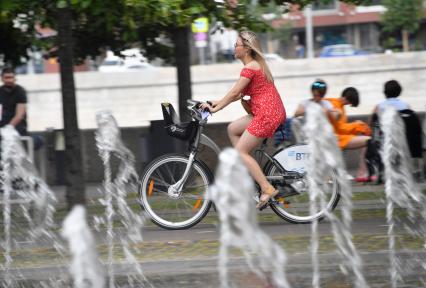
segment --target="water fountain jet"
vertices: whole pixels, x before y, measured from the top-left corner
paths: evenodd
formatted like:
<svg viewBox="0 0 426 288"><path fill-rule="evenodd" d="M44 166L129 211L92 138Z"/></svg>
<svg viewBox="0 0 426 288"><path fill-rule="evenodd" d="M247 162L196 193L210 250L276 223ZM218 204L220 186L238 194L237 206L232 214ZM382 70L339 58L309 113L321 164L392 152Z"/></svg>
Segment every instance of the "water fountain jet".
<svg viewBox="0 0 426 288"><path fill-rule="evenodd" d="M70 272L74 281L74 288L101 288L105 287L105 275L102 265L99 260L99 256L96 249L95 241L86 220L86 211L84 207L77 204L67 216L63 223L62 236L68 240L71 253L73 257L70 268Z"/></svg>
<svg viewBox="0 0 426 288"><path fill-rule="evenodd" d="M98 222L106 222L107 227L108 265L109 288L115 287L113 259L114 239L119 236L119 242L123 250L127 263L131 263L137 274L136 278L128 274L128 282L141 287L147 286L152 287L143 274L142 269L135 256L132 250L138 250L130 244L135 244L143 240L142 235L142 229L144 221L144 217L132 211L127 202L127 192L130 186L136 190L136 181L138 178L134 165L135 159L133 153L126 147L122 141L120 130L114 117L109 111L102 111L96 114L96 120L98 125L98 129L95 136L98 149L104 165L104 185L105 199L101 200L101 204L106 205L105 216L105 221L98 219L94 220ZM126 230L125 235L118 235L114 232L113 223L114 219L119 220ZM112 174L111 164L110 162L112 157L116 157L120 162L118 170L114 178ZM118 209L114 209L114 199Z"/></svg>
<svg viewBox="0 0 426 288"><path fill-rule="evenodd" d="M39 176L34 166L21 143L20 136L13 126L7 125L0 129L1 139L1 165L2 169L1 173L0 182L3 195L4 239L3 243L5 263L2 268L5 272L5 277L4 281L6 287L13 287L19 284L14 280L21 278L18 271L11 272L13 260L11 256L12 249L20 248L17 241L12 241L12 214L11 205L18 205L20 209L13 209L15 213L22 212L24 219L28 222L29 228L23 233L24 237L28 237L27 242L34 243L37 241L48 241L52 243L54 247L58 252L62 253L64 249L56 234L51 231L54 226L53 215L55 211L54 205L57 201L55 196L46 184ZM21 222L18 227L16 224L13 229L24 229Z"/></svg>
<svg viewBox="0 0 426 288"><path fill-rule="evenodd" d="M339 250L338 251L345 261L341 268L344 273L352 270L354 275L354 285L358 288L366 288L368 287L362 271L362 261L352 241L351 225L352 219L352 192L347 179L347 173L345 169L342 154L337 144L336 138L333 132L332 127L325 115L320 105L311 102L307 107L307 117L306 122L303 128L307 139L308 147L310 152L307 176L309 185L310 203L310 211L311 215L317 213L319 209L326 211L325 217L330 221L335 242ZM337 218L334 214L327 210L325 202L326 191L323 188L324 181L326 181L330 171L336 174L337 184L341 189L340 211L342 212L342 219ZM314 220L312 224L311 247L311 252L314 272L313 275L313 287L320 287L320 278L318 256L318 220ZM317 132L322 130L322 134ZM318 199L320 204L318 208Z"/></svg>
<svg viewBox="0 0 426 288"><path fill-rule="evenodd" d="M219 272L221 287L224 288L230 287L231 284L228 276L227 265L229 258L228 252L231 247L235 247L242 250L247 264L253 273L262 279L267 279L267 273L270 272L274 286L286 288L290 286L285 276L286 255L282 249L265 233L260 228L257 222L255 204L253 197L255 194L255 189L253 181L241 159L237 151L231 148L226 148L219 156L219 164L216 176L215 184L208 189L208 196L215 204L218 211L221 224L220 231Z"/></svg>
<svg viewBox="0 0 426 288"><path fill-rule="evenodd" d="M388 238L390 265L391 283L391 287L394 288L402 281L402 268L395 251L396 242L394 230L398 223L402 225L408 233L424 239L426 249L426 198L414 180L409 160L410 156L406 140L404 124L401 118L395 110L391 107L386 107L385 111L380 116L380 121L383 133L382 157L385 169L385 189L387 206L386 207L386 215L388 226ZM408 221L398 220L394 214L395 207L400 207L404 209L408 212ZM419 263L423 263L423 269L426 271L425 259L419 259ZM413 255L412 262L417 257Z"/></svg>

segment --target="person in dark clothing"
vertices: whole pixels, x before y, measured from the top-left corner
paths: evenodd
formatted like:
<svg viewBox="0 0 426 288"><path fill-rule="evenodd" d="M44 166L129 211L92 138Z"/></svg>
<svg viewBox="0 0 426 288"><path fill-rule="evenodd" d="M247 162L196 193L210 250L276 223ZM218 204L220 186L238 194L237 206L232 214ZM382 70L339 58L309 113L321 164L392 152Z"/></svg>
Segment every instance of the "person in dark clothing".
<svg viewBox="0 0 426 288"><path fill-rule="evenodd" d="M20 135L28 137L26 115L27 97L26 90L21 86L16 83L16 78L14 70L11 68L4 68L1 74L1 78L4 85L0 86L0 127L3 127L8 124L14 126ZM37 150L43 146L43 138L39 135L33 134L32 136L34 143L34 149Z"/></svg>
<svg viewBox="0 0 426 288"><path fill-rule="evenodd" d="M4 85L0 86L0 127L4 127L4 126L9 124L15 127L16 130L22 135L27 135L26 109L27 97L25 89L21 86L16 83L16 79L15 74L13 69L9 68L4 68L1 74L1 78Z"/></svg>

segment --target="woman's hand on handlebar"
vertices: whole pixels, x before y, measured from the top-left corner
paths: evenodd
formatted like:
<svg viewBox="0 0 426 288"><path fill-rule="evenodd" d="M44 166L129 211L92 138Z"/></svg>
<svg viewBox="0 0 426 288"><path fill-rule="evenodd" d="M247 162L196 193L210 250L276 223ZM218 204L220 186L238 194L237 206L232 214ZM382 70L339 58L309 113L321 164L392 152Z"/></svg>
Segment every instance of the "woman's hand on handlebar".
<svg viewBox="0 0 426 288"><path fill-rule="evenodd" d="M203 111L204 110L208 109L207 110L211 112L209 113L214 113L218 111L218 109L216 107L218 103L218 101L207 101L206 103L202 103L201 102L200 107Z"/></svg>

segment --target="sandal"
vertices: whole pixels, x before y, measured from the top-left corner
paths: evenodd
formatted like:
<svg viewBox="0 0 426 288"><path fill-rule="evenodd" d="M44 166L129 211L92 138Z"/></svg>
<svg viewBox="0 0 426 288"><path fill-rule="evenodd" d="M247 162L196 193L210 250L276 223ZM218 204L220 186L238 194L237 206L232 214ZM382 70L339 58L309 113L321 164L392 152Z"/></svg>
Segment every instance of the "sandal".
<svg viewBox="0 0 426 288"><path fill-rule="evenodd" d="M261 209L262 210L268 204L269 200L277 195L279 191L272 186L270 186L266 191L262 191L261 195L260 195L258 204L256 206L257 209Z"/></svg>

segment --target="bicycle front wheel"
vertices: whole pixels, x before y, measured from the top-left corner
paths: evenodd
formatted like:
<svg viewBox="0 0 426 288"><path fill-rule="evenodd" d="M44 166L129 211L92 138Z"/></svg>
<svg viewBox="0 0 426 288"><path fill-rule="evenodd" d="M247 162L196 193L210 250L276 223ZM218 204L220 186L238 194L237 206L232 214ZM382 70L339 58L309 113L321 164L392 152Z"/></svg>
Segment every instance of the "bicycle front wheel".
<svg viewBox="0 0 426 288"><path fill-rule="evenodd" d="M213 182L213 177L209 168L202 161L194 160L190 172L179 193L170 193L171 186L181 179L189 160L186 156L170 154L160 157L149 164L141 180L139 195L142 206L149 215L154 223L163 228L172 230L189 228L198 223L208 212L211 206L211 201L206 200L206 192L209 184Z"/></svg>
<svg viewBox="0 0 426 288"><path fill-rule="evenodd" d="M310 214L310 203L308 183L306 175L302 178L292 180L293 183L303 181L305 186L304 188L298 191L300 193L291 193L291 196L286 197L278 195L274 201L270 205L271 209L280 217L289 222L298 224L309 223L316 219L321 220L325 215L326 210L330 212L336 207L340 198L340 187L338 183L335 171L331 170L324 178L321 184L321 187L324 192L325 204L325 209L321 209L321 204L319 198L317 201L318 212ZM278 176L283 173L274 165L272 165L267 173L270 176Z"/></svg>

